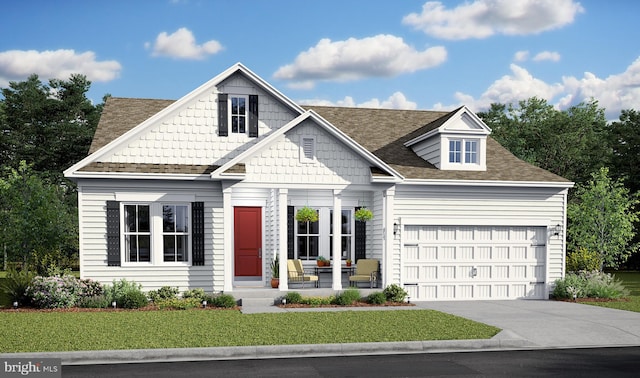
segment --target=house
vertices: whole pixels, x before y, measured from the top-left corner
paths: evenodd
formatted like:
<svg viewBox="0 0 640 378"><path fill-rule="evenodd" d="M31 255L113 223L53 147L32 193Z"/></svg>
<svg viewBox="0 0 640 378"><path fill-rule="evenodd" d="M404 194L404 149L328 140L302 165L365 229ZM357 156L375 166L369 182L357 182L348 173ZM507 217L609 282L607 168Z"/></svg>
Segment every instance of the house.
<svg viewBox="0 0 640 378"><path fill-rule="evenodd" d="M466 106L450 112L302 106L291 100L239 62L177 101L117 98L108 98L87 157L65 171L65 175L78 183L81 276L106 283L123 278L140 282L147 291L166 285L229 292L239 287L265 287L270 279L269 266L277 253L281 272L286 272L286 259L301 259L305 265L314 265L317 255L333 259L333 269L321 279L335 291L344 288L341 267L347 259L371 258L380 261L379 288L395 283L405 287L413 300L547 298L554 281L564 276L567 191L574 183L518 159L491 138L490 129ZM316 223L295 222L294 213L305 205L317 210L320 218ZM354 210L366 206L375 216L367 223L354 220ZM286 279L280 279L280 291L292 289Z"/></svg>

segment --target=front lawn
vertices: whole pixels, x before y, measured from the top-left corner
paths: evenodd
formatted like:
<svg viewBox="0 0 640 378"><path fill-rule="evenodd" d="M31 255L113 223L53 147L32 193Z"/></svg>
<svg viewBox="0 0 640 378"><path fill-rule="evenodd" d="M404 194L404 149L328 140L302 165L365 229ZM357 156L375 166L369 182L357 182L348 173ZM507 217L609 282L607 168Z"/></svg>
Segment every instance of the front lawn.
<svg viewBox="0 0 640 378"><path fill-rule="evenodd" d="M594 302L583 302L586 304L629 311L640 312L640 272L630 272L612 272L615 277L623 282L623 284L630 293L630 297L628 297L628 301Z"/></svg>
<svg viewBox="0 0 640 378"><path fill-rule="evenodd" d="M234 310L187 310L179 311L25 312L0 312L0 353L23 352L174 348L299 344L382 342L432 340L483 339L491 338L499 332L498 328L436 311L428 310L311 312L275 314L243 314Z"/></svg>

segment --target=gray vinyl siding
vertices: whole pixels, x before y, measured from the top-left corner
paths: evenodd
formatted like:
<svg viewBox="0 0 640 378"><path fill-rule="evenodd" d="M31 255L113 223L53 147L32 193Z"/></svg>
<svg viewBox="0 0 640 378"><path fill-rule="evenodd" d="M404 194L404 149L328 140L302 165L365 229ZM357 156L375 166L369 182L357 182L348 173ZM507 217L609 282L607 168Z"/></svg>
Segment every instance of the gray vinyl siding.
<svg viewBox="0 0 640 378"><path fill-rule="evenodd" d="M412 219L421 218L427 220L430 224L453 225L463 222L467 224L475 223L479 225L538 225L545 224L552 227L558 224L563 225L563 233L565 233L565 190L548 188L502 187L478 187L397 185L394 219ZM547 262L548 284L552 284L564 274L563 234L558 237L550 236L547 241ZM400 256L400 237L394 247L393 278L394 282L400 282L400 262L395 258ZM408 224L403 220L403 225Z"/></svg>
<svg viewBox="0 0 640 378"><path fill-rule="evenodd" d="M215 183L140 181L118 180L95 180L87 181L81 180L79 184L83 193L79 199L79 216L82 223L80 251L81 257L81 277L88 278L107 284L123 278L140 283L145 291L154 290L167 285L177 287L182 291L195 288L202 288L210 292L216 287L222 287L222 273L223 269L222 252L222 200L219 184ZM160 263L150 266L107 266L106 221L106 201L116 200L116 193L158 193L159 191L174 194L195 193L195 200L204 202L205 210L205 266L164 266Z"/></svg>

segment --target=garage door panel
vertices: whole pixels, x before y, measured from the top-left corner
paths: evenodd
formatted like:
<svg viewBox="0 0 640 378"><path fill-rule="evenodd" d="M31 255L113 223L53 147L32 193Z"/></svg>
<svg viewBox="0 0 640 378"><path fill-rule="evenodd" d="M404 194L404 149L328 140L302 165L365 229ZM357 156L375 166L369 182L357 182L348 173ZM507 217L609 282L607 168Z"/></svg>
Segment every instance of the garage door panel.
<svg viewBox="0 0 640 378"><path fill-rule="evenodd" d="M403 249L403 280L411 297L416 300L467 299L543 298L545 294L546 260L546 241L547 233L545 227L481 226L418 226L406 225L402 240L408 240Z"/></svg>

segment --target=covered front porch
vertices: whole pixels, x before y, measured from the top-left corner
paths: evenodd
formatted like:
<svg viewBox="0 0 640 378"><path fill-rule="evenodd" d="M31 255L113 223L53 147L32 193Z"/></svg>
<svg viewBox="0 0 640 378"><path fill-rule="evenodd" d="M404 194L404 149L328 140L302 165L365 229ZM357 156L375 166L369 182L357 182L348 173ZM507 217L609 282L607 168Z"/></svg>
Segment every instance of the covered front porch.
<svg viewBox="0 0 640 378"><path fill-rule="evenodd" d="M269 287L273 272L273 263L277 255L279 271L279 291L322 289L341 290L350 286L349 277L355 274L358 261L362 259L375 260L379 263L375 286L383 287L390 276L386 262L387 252L393 249L393 201L394 189L387 185L383 187L362 186L334 188L304 188L298 187L261 189L229 186L223 190L223 217L232 221L224 222L225 261L233 263L224 265L224 291L251 290ZM313 281L302 281L288 278L288 261L297 260L305 273L318 277ZM303 206L317 211L318 217L317 222L303 222L296 220L296 214ZM362 207L370 208L374 218L366 223L355 220L355 212ZM318 267L317 258L328 260L328 266ZM242 220L249 211L251 220ZM368 284L359 284L360 288L370 288ZM347 266L348 259L352 266Z"/></svg>

